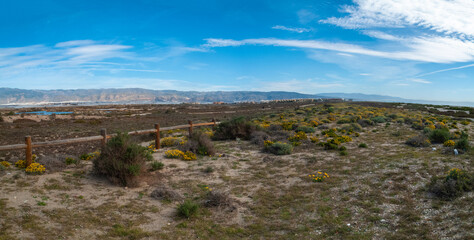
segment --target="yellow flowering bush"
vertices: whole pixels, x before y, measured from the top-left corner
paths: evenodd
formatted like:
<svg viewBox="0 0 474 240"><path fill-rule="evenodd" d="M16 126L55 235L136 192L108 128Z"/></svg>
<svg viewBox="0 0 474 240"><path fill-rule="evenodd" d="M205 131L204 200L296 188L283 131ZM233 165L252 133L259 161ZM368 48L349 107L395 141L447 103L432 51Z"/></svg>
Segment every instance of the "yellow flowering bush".
<svg viewBox="0 0 474 240"><path fill-rule="evenodd" d="M449 140L445 141L443 145L447 147L453 147L455 144L456 143L452 140Z"/></svg>
<svg viewBox="0 0 474 240"><path fill-rule="evenodd" d="M167 150L165 153L165 157L168 158L181 158L184 154L185 153L179 150L173 149L175 150Z"/></svg>
<svg viewBox="0 0 474 240"><path fill-rule="evenodd" d="M180 143L180 139L176 137L166 137L162 139L161 140L161 147L169 147L177 145Z"/></svg>
<svg viewBox="0 0 474 240"><path fill-rule="evenodd" d="M182 155L182 160L189 161L196 160L196 156L193 152L189 151L187 151L183 154Z"/></svg>
<svg viewBox="0 0 474 240"><path fill-rule="evenodd" d="M165 152L165 157L168 158L177 159L181 159L187 161L197 160L196 154L190 151L183 152L183 151L178 150L174 149L176 150L169 150Z"/></svg>
<svg viewBox="0 0 474 240"><path fill-rule="evenodd" d="M25 170L26 172L32 174L40 174L44 173L46 169L45 168L44 166L38 163L31 163Z"/></svg>
<svg viewBox="0 0 474 240"><path fill-rule="evenodd" d="M19 161L15 162L15 166L19 168L26 168L26 161L24 160L17 160Z"/></svg>
<svg viewBox="0 0 474 240"><path fill-rule="evenodd" d="M266 147L270 146L274 144L274 142L270 140L265 140L264 143L265 148Z"/></svg>
<svg viewBox="0 0 474 240"><path fill-rule="evenodd" d="M100 152L99 151L95 151L95 152L83 154L80 157L80 159L83 160L88 161L93 159L99 156L100 154Z"/></svg>
<svg viewBox="0 0 474 240"><path fill-rule="evenodd" d="M312 143L316 143L320 141L319 140L317 137L313 136L311 136L310 139Z"/></svg>
<svg viewBox="0 0 474 240"><path fill-rule="evenodd" d="M312 174L308 175L314 183L315 182L321 182L325 180L323 179L329 178L329 176L326 172L322 172L318 171L316 174Z"/></svg>
<svg viewBox="0 0 474 240"><path fill-rule="evenodd" d="M8 167L10 167L10 163L6 161L2 161L1 163L0 161L0 164L7 168Z"/></svg>
<svg viewBox="0 0 474 240"><path fill-rule="evenodd" d="M289 137L288 140L292 142L303 140L307 139L307 136L305 132L300 131L298 132L294 135Z"/></svg>
<svg viewBox="0 0 474 240"><path fill-rule="evenodd" d="M340 137L339 136L338 140L343 143L345 142L349 142L352 141L352 138L348 136L344 135Z"/></svg>

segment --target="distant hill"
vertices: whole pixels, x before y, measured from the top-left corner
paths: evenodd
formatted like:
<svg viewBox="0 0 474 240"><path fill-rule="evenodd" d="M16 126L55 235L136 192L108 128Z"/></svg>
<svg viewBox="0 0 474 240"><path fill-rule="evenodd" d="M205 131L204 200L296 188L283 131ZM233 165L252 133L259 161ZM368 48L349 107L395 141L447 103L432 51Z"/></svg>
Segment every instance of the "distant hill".
<svg viewBox="0 0 474 240"><path fill-rule="evenodd" d="M320 96L291 92L265 92L243 91L219 91L209 92L187 91L163 90L153 90L136 88L116 89L88 89L66 90L28 90L8 88L0 88L0 104L29 104L53 102L152 102L226 102L230 103L234 102L251 101L276 100L283 99L317 98Z"/></svg>
<svg viewBox="0 0 474 240"><path fill-rule="evenodd" d="M229 103L255 101L255 102L264 101L287 99L336 98L352 99L356 101L400 102L447 105L474 106L474 102L451 102L435 101L413 100L381 95L372 95L356 93L333 93L305 94L294 92L275 91L269 92L247 91L216 91L210 92L188 91L164 90L155 90L136 88L112 89L94 89L58 90L30 90L11 88L0 88L0 105L14 105L54 103L75 102L105 103L124 102L156 103L156 102L179 103L184 103L197 102L201 103L218 102L224 102Z"/></svg>

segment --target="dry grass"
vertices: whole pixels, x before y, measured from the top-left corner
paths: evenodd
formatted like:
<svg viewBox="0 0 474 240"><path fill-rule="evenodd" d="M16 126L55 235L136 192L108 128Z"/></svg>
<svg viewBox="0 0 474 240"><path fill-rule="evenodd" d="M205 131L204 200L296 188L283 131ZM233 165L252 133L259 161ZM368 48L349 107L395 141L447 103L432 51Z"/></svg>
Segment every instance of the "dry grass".
<svg viewBox="0 0 474 240"><path fill-rule="evenodd" d="M472 172L474 155L472 151L458 156L444 154L440 145L423 148L416 148L405 145L406 140L421 133L404 124L391 122L389 126L382 124L364 127L359 137L353 137L353 141L342 144L347 148L348 156L341 156L337 150L329 151L311 143L295 147L294 154L278 156L262 152L262 147L247 141L215 141L216 156L200 156L196 161L184 161L164 158L164 149L152 154L155 159L165 164L164 169L152 173L149 180L138 188L130 189L114 186L102 179L98 179L91 175L91 162L67 167L64 171L39 176L27 175L13 167L0 177L0 239L49 239L53 236L60 239L92 239L96 238L153 239L336 239L468 239L473 237L472 224L474 220L473 207L474 194L470 192L451 201L441 201L430 197L424 188L432 176L443 175L451 168L456 167ZM203 203L197 215L189 220L176 217L176 206L183 200L162 201L155 199L155 195L164 196L168 191L181 197ZM293 108L287 113L286 118L302 119L308 116L324 119L327 114L317 107L308 109L304 114L289 115L296 112ZM318 171L326 172L331 176L322 182L312 182L308 175ZM335 105L336 112L359 111L349 108L357 105ZM264 119L273 122L278 121L279 115ZM474 136L472 124L464 127ZM341 127L334 122L330 122L327 127ZM366 143L369 148L358 148L359 143ZM153 194L156 188L167 190ZM202 172L209 166L215 171ZM314 135L320 134L322 130L318 127ZM409 114L401 109L392 111ZM43 207L37 202L45 202Z"/></svg>

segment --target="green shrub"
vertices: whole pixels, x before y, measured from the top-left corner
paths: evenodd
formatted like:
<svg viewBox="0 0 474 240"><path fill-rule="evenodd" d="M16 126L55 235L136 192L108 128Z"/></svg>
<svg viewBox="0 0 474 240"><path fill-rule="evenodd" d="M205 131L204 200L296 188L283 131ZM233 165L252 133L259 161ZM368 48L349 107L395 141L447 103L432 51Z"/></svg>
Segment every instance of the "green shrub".
<svg viewBox="0 0 474 240"><path fill-rule="evenodd" d="M430 145L431 143L429 139L425 135L421 134L417 136L409 139L406 142L407 145L415 147L426 147Z"/></svg>
<svg viewBox="0 0 474 240"><path fill-rule="evenodd" d="M376 123L385 123L386 121L386 119L385 118L381 116L379 116L371 118L372 121Z"/></svg>
<svg viewBox="0 0 474 240"><path fill-rule="evenodd" d="M265 150L276 155L287 155L292 153L293 147L292 145L286 143L276 142L277 143L270 144L265 146Z"/></svg>
<svg viewBox="0 0 474 240"><path fill-rule="evenodd" d="M76 164L77 162L77 160L73 158L67 157L65 160L66 165Z"/></svg>
<svg viewBox="0 0 474 240"><path fill-rule="evenodd" d="M449 140L450 136L450 132L444 129L435 129L429 134L429 138L431 142L436 143L443 143L448 140Z"/></svg>
<svg viewBox="0 0 474 240"><path fill-rule="evenodd" d="M468 151L470 147L469 144L469 142L467 138L462 138L456 142L454 147L457 149L460 149L464 151Z"/></svg>
<svg viewBox="0 0 474 240"><path fill-rule="evenodd" d="M375 124L374 123L372 120L366 119L360 119L356 122L359 124L363 127L371 126Z"/></svg>
<svg viewBox="0 0 474 240"><path fill-rule="evenodd" d="M212 155L211 156L215 154L215 150L214 145L208 135L200 131L195 131L192 136L185 144L180 146L179 149L184 152L190 151L196 154L208 156L208 155Z"/></svg>
<svg viewBox="0 0 474 240"><path fill-rule="evenodd" d="M343 156L349 155L348 154L348 152L344 150L345 151L340 151L340 155Z"/></svg>
<svg viewBox="0 0 474 240"><path fill-rule="evenodd" d="M299 126L301 127L297 127L295 131L296 132L312 133L316 132L314 131L316 130L312 127L306 126Z"/></svg>
<svg viewBox="0 0 474 240"><path fill-rule="evenodd" d="M156 161L154 161L151 163L152 171L160 170L164 168L164 164L162 162Z"/></svg>
<svg viewBox="0 0 474 240"><path fill-rule="evenodd" d="M4 165L0 164L0 171L2 171L6 169L6 167Z"/></svg>
<svg viewBox="0 0 474 240"><path fill-rule="evenodd" d="M147 148L131 142L129 135L125 133L118 133L118 135L109 140L98 158L94 158L93 163L93 171L98 175L107 177L111 182L126 186L133 187L138 185L138 181L137 177L141 175L141 173L145 171L146 167L146 160L151 158L151 155L148 153Z"/></svg>
<svg viewBox="0 0 474 240"><path fill-rule="evenodd" d="M189 218L197 213L198 208L199 210L199 205L196 203L190 200L186 200L185 202L179 205L177 211L178 211L178 215L182 217Z"/></svg>
<svg viewBox="0 0 474 240"><path fill-rule="evenodd" d="M220 123L216 128L213 139L218 140L233 140L237 138L241 138L247 140L249 140L252 133L257 130L256 126L248 121L243 117L238 117L228 121Z"/></svg>
<svg viewBox="0 0 474 240"><path fill-rule="evenodd" d="M357 146L360 148L368 148L368 145L365 143L361 143Z"/></svg>
<svg viewBox="0 0 474 240"><path fill-rule="evenodd" d="M456 198L460 196L465 192L473 191L472 190L474 187L474 174L470 174L456 168L452 168L448 173L446 177L433 177L431 181L427 186L428 192L432 193L437 197L444 200L451 200Z"/></svg>
<svg viewBox="0 0 474 240"><path fill-rule="evenodd" d="M204 170L203 168L203 172L206 173L210 173L214 172L214 168L213 170L212 166L207 166Z"/></svg>

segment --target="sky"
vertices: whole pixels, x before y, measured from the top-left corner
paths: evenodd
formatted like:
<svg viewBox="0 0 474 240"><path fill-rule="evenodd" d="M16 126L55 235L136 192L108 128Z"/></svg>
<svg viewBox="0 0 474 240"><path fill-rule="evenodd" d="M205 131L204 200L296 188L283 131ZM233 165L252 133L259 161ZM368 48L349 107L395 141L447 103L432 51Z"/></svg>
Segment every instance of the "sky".
<svg viewBox="0 0 474 240"><path fill-rule="evenodd" d="M337 92L379 94L413 99L451 101L474 101L474 0L320 0L304 1L252 0L186 1L136 0L132 1L110 0L98 1L76 0L1 0L0 5L0 87L35 89L127 88L132 87L164 90L229 91L292 91L310 94Z"/></svg>

